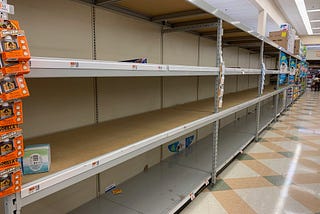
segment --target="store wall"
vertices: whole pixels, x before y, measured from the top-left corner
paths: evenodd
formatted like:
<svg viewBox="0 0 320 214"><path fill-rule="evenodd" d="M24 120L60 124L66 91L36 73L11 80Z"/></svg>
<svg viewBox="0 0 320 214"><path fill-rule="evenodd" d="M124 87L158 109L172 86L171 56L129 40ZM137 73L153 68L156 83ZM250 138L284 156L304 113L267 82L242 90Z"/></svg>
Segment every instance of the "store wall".
<svg viewBox="0 0 320 214"><path fill-rule="evenodd" d="M16 11L16 19L20 20L22 28L26 31L33 56L81 58L88 59L92 58L91 18L91 7L72 1L61 0L51 1L36 0L32 1L18 0L14 2ZM105 121L161 108L161 87L163 87L163 105L167 107L200 99L213 97L215 77L140 77L138 78L98 78L99 121ZM59 78L55 79L28 79L31 95L24 103L25 120L24 131L26 139L33 137L87 125L95 123L95 114L93 78ZM159 26L103 10L97 9L96 13L97 59L118 61L132 58L147 57L150 63L161 63L161 34ZM167 64L175 64L209 66L215 66L216 60L216 53L215 42L210 40L186 33L170 33L163 36L163 62ZM58 213L64 213L95 197L96 178L93 177L23 208L23 213L53 213L60 209ZM150 167L169 155L166 144L121 164L101 174L101 191L112 183L120 183L144 170L146 165ZM226 47L223 52L227 67L259 68L258 58L247 51L236 47ZM225 94L256 87L257 76L227 76ZM212 125L200 129L195 134L199 140L212 132ZM228 124L236 118L235 114L221 121L221 126ZM237 115L243 115L244 111Z"/></svg>

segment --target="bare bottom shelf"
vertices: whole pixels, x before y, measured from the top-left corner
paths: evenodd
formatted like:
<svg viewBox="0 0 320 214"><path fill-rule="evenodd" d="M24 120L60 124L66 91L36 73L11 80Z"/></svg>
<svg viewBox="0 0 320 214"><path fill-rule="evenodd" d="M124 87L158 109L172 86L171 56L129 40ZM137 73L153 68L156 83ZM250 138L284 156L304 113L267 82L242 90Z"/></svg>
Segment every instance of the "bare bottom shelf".
<svg viewBox="0 0 320 214"><path fill-rule="evenodd" d="M196 143L186 150L170 157L146 171L126 181L118 186L123 192L117 196L110 193L104 194L99 199L95 199L70 212L79 214L90 213L120 213L124 214L139 213L170 213L175 211L190 199L190 194L198 191L206 182L210 178L210 174L212 167L212 135L210 135ZM218 169L221 169L249 143L254 139L256 118L254 112L220 129L219 134L218 159ZM268 104L262 106L261 122L272 121L273 111L268 102Z"/></svg>

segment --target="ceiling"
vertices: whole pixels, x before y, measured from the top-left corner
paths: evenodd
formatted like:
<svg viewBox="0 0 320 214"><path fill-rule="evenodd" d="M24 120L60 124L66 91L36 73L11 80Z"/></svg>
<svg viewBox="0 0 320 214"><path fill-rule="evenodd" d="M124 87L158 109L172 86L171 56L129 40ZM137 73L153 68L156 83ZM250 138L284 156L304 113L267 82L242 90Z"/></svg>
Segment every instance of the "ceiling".
<svg viewBox="0 0 320 214"><path fill-rule="evenodd" d="M320 35L320 0L305 0L305 3L312 30L315 35Z"/></svg>

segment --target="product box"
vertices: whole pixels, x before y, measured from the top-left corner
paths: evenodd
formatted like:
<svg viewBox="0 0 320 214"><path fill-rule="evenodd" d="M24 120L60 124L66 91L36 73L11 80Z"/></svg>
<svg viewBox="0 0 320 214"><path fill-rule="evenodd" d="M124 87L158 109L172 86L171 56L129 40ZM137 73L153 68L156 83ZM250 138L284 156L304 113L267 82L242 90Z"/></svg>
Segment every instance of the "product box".
<svg viewBox="0 0 320 214"><path fill-rule="evenodd" d="M18 21L16 20L3 20L1 21L0 22L0 30L20 30L20 26Z"/></svg>
<svg viewBox="0 0 320 214"><path fill-rule="evenodd" d="M51 156L50 149L50 145L48 144L38 144L36 145L30 145L25 147L23 160L22 164L23 174L31 174L47 172L50 170Z"/></svg>
<svg viewBox="0 0 320 214"><path fill-rule="evenodd" d="M22 175L20 167L14 167L4 170L0 170L0 197L4 197L11 194L21 191L21 186L22 182L21 175Z"/></svg>
<svg viewBox="0 0 320 214"><path fill-rule="evenodd" d="M18 75L16 76L10 76L6 77L1 80L0 81L0 101L3 102L9 101L15 99L23 98L29 96L29 91L27 87L25 79L23 75Z"/></svg>
<svg viewBox="0 0 320 214"><path fill-rule="evenodd" d="M23 137L21 136L17 136L19 137L9 138L8 138L0 142L0 162L3 162L9 159L13 159L22 157L24 153L23 142Z"/></svg>
<svg viewBox="0 0 320 214"><path fill-rule="evenodd" d="M274 39L283 39L281 38L289 39L289 32L287 31L276 31L272 32L269 32L269 37L271 40Z"/></svg>
<svg viewBox="0 0 320 214"><path fill-rule="evenodd" d="M27 41L23 30L2 30L0 35L1 39L1 47L2 57L3 61L7 62L10 61L28 61L30 58L30 53Z"/></svg>
<svg viewBox="0 0 320 214"><path fill-rule="evenodd" d="M296 40L295 39L294 48L294 54L296 55L300 55L300 51L301 43L300 39Z"/></svg>
<svg viewBox="0 0 320 214"><path fill-rule="evenodd" d="M1 104L0 105L0 126L9 126L15 124L21 124L23 123L23 119L22 102L19 100L15 101L6 102Z"/></svg>
<svg viewBox="0 0 320 214"><path fill-rule="evenodd" d="M9 75L13 75L26 74L30 72L30 66L28 62L22 61L10 62L6 62L1 59L0 60L0 79L4 77Z"/></svg>

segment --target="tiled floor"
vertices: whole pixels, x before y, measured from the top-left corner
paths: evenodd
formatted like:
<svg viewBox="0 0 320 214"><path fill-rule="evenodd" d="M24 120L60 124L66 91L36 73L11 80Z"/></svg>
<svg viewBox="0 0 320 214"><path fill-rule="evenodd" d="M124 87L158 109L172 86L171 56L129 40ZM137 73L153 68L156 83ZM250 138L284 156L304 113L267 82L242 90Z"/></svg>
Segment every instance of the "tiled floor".
<svg viewBox="0 0 320 214"><path fill-rule="evenodd" d="M320 92L311 92L309 91L302 96L284 115L280 117L278 122L273 124L261 135L261 139L257 143L253 143L234 161L219 175L217 183L214 188L207 188L191 203L181 212L184 214L207 214L211 213L220 214L226 213L235 214L242 214L261 213L266 214L299 213L315 213L320 214Z"/></svg>

